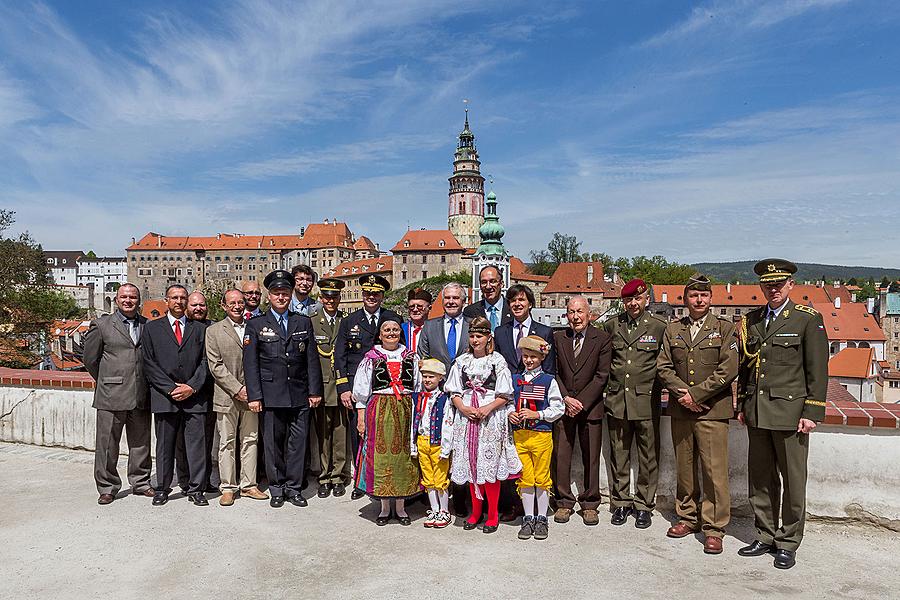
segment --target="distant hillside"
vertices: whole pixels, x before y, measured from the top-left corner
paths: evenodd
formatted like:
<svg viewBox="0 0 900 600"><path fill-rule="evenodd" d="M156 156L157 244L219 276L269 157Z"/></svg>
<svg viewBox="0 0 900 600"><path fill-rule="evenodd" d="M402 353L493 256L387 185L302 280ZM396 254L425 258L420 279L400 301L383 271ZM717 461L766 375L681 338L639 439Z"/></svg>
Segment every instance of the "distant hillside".
<svg viewBox="0 0 900 600"><path fill-rule="evenodd" d="M798 271L796 277L798 281L816 281L824 278L825 281L846 280L854 277L860 280L874 279L876 283L880 282L884 276L892 280L900 280L900 269L876 267L829 265L812 263L797 263ZM756 282L756 276L753 271L754 261L741 261L739 262L707 263L697 263L692 266L702 273L721 281L738 281L744 283Z"/></svg>

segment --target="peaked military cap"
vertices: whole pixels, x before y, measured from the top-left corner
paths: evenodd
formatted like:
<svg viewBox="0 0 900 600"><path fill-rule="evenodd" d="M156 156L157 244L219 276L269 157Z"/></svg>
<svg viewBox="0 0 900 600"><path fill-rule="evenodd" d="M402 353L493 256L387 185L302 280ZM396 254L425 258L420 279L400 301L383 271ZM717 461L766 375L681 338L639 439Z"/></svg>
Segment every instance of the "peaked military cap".
<svg viewBox="0 0 900 600"><path fill-rule="evenodd" d="M294 276L288 271L279 269L271 272L264 278L264 286L269 290L277 288L288 288L293 289L295 282Z"/></svg>
<svg viewBox="0 0 900 600"><path fill-rule="evenodd" d="M712 291L712 286L708 277L701 274L696 274L691 277L685 287L685 291L695 290L700 291Z"/></svg>
<svg viewBox="0 0 900 600"><path fill-rule="evenodd" d="M758 262L754 267L754 272L758 275L760 283L774 283L784 281L792 277L798 270L797 266L793 263L784 259L774 258L769 258Z"/></svg>
<svg viewBox="0 0 900 600"><path fill-rule="evenodd" d="M328 279L323 279L318 282L318 286L320 291L323 296L332 297L339 295L341 291L345 286L344 282L340 280L332 278L326 278Z"/></svg>
<svg viewBox="0 0 900 600"><path fill-rule="evenodd" d="M362 290L372 292L385 292L390 290L391 286L387 279L382 276L375 274L370 274L360 279L360 283Z"/></svg>
<svg viewBox="0 0 900 600"><path fill-rule="evenodd" d="M624 285L621 291L621 297L624 298L630 297L641 294L647 291L647 284L641 279L637 278L631 280Z"/></svg>

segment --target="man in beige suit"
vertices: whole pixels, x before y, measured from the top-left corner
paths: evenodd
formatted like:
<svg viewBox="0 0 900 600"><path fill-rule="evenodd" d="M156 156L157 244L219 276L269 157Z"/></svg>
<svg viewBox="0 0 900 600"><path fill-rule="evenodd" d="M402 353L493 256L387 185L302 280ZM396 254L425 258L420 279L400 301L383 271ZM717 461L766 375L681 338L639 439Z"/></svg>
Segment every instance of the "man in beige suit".
<svg viewBox="0 0 900 600"><path fill-rule="evenodd" d="M244 316L245 304L243 292L232 288L225 293L222 303L226 318L209 326L206 331L206 349L208 365L215 382L213 402L220 439L219 452L220 487L222 494L220 501L221 506L231 506L239 489L242 496L263 500L269 497L257 488L257 446L259 423L258 414L261 410L261 402L248 402L244 383L243 360ZM236 448L239 448L240 474L240 489L238 483Z"/></svg>

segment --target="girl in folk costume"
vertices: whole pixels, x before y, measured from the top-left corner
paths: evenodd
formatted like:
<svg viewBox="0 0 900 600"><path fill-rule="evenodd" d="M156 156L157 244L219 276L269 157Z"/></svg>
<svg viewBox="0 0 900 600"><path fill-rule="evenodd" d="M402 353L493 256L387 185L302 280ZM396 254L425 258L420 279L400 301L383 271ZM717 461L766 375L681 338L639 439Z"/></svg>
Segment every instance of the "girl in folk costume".
<svg viewBox="0 0 900 600"><path fill-rule="evenodd" d="M519 539L527 539L533 536L537 539L546 539L548 535L548 522L547 515L551 485L550 467L553 445L551 424L563 415L565 408L559 387L553 376L543 372L541 366L550 349L547 341L537 335L530 335L521 339L518 343L525 371L514 379L514 412L509 413L509 420L513 425L513 439L523 465L522 474L517 483L525 514L522 525L518 535Z"/></svg>
<svg viewBox="0 0 900 600"><path fill-rule="evenodd" d="M480 520L483 500L487 498L488 516L483 529L484 533L495 532L499 523L498 504L501 481L517 477L523 467L510 437L508 414L513 410L511 402L513 391L511 374L502 355L494 352L490 321L483 317L477 317L469 324L469 350L454 361L444 390L450 395L454 411L452 440L446 440L452 449L451 480L458 484L469 483L472 502L472 512L464 524L466 530L474 529Z"/></svg>
<svg viewBox="0 0 900 600"><path fill-rule="evenodd" d="M391 515L391 500L394 500L396 517L401 525L410 525L410 519L405 509L405 499L420 492L418 462L411 456L409 441L414 409L411 394L420 384L418 357L401 344L401 323L388 319L381 324L379 333L380 344L376 344L364 357L357 370L353 385L353 395L358 412L358 430L361 438L355 478L356 487L371 497L381 500L381 511L376 521L378 526L386 525Z"/></svg>
<svg viewBox="0 0 900 600"><path fill-rule="evenodd" d="M418 456L422 477L422 484L426 490L430 505L424 525L429 528L443 528L448 526L451 521L448 504L449 498L449 460L450 448L449 443L442 446L442 440L452 438L451 410L447 406L447 395L438 388L446 372L445 364L436 359L431 358L421 361L419 368L421 373L422 389L414 393L415 411L410 442L412 456Z"/></svg>

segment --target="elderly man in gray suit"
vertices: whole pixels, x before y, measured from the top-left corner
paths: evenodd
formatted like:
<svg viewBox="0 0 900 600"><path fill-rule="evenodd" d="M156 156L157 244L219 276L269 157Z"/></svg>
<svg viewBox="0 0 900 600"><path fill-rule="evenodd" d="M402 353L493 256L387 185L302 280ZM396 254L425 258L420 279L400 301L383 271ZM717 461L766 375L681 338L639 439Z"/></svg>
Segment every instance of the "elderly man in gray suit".
<svg viewBox="0 0 900 600"><path fill-rule="evenodd" d="M87 370L96 381L93 406L96 410L95 479L99 494L98 503L102 505L111 504L122 487L117 467L121 436L124 427L129 453L127 476L134 495L153 497L153 491L150 485L151 467L151 419L148 388L143 369L140 339L146 319L139 314L140 293L136 285L125 283L118 289L115 299L116 309L113 313L93 320L84 340L84 363Z"/></svg>
<svg viewBox="0 0 900 600"><path fill-rule="evenodd" d="M236 289L230 289L223 295L222 306L227 316L206 329L206 351L208 367L215 383L213 399L213 406L219 437L218 460L220 476L220 506L231 506L238 492L243 496L261 500L268 499L268 495L260 491L257 486L257 466L259 415L262 409L261 402L248 402L246 388L244 384L243 351L245 302L243 293ZM240 466L240 487L238 483L238 462Z"/></svg>
<svg viewBox="0 0 900 600"><path fill-rule="evenodd" d="M459 283L452 282L445 285L441 291L441 296L444 315L430 319L425 322L417 348L419 356L423 359L434 358L444 363L448 372L453 362L457 356L465 351L468 346L468 324L463 315L465 300L464 290Z"/></svg>

